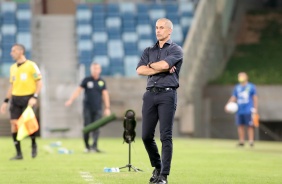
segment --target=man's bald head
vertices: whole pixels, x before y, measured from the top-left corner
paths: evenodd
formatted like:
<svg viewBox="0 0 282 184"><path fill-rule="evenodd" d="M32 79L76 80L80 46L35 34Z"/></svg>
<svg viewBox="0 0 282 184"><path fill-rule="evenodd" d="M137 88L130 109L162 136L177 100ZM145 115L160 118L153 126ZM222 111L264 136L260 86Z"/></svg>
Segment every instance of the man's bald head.
<svg viewBox="0 0 282 184"><path fill-rule="evenodd" d="M168 27L166 28L169 28L173 30L173 24L169 19L165 18L161 18L157 20L157 22L160 21L164 21L166 26Z"/></svg>

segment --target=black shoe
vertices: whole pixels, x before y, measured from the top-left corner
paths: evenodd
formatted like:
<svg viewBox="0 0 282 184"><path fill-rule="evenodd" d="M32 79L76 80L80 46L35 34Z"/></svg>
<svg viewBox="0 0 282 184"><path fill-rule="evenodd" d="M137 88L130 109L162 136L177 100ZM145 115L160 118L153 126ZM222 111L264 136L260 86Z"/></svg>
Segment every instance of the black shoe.
<svg viewBox="0 0 282 184"><path fill-rule="evenodd" d="M164 176L162 175L161 174L156 182L156 184L168 184L167 178Z"/></svg>
<svg viewBox="0 0 282 184"><path fill-rule="evenodd" d="M32 146L32 154L31 152L32 158L35 158L37 155L37 146Z"/></svg>
<svg viewBox="0 0 282 184"><path fill-rule="evenodd" d="M152 184L156 183L158 179L160 174L160 170L154 169L153 173L151 174L153 174L149 181L149 184Z"/></svg>
<svg viewBox="0 0 282 184"><path fill-rule="evenodd" d="M11 158L9 159L11 160L22 160L23 158L24 157L20 154L15 156Z"/></svg>

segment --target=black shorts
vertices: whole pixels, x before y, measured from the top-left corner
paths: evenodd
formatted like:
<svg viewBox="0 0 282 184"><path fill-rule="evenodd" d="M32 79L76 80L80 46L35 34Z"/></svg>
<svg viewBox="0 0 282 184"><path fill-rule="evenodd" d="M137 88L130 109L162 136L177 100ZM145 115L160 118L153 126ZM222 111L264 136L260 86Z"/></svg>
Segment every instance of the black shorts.
<svg viewBox="0 0 282 184"><path fill-rule="evenodd" d="M10 109L10 117L12 120L15 119L19 119L19 118L28 105L28 103L29 99L34 95L28 95L26 96L12 96L11 100Z"/></svg>

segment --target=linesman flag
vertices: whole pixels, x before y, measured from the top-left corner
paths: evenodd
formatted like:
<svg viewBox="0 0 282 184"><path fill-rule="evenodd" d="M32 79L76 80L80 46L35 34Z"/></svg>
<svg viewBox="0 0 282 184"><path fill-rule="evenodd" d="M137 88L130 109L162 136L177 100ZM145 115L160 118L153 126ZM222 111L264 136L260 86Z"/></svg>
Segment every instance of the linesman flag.
<svg viewBox="0 0 282 184"><path fill-rule="evenodd" d="M25 110L20 117L17 122L18 131L17 135L17 139L18 141L22 140L27 136L32 134L38 130L39 128L38 122L35 115L33 109L29 105Z"/></svg>

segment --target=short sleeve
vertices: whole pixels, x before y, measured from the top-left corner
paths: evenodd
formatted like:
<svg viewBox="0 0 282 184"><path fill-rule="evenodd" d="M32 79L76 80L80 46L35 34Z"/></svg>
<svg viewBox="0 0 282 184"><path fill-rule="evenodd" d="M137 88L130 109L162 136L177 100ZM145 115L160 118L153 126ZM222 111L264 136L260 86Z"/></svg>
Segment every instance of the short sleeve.
<svg viewBox="0 0 282 184"><path fill-rule="evenodd" d="M251 92L251 96L253 96L257 95L257 93L256 86L254 85L252 85Z"/></svg>
<svg viewBox="0 0 282 184"><path fill-rule="evenodd" d="M31 68L33 78L35 81L40 80L42 78L41 73L38 67L35 63L32 63L32 70Z"/></svg>
<svg viewBox="0 0 282 184"><path fill-rule="evenodd" d="M13 72L12 67L14 66L11 66L10 69L10 73L9 82L12 83L13 83L14 79L13 78Z"/></svg>
<svg viewBox="0 0 282 184"><path fill-rule="evenodd" d="M107 88L106 86L106 82L104 80L100 80L99 82L98 80L98 85L100 86L102 90L106 90Z"/></svg>
<svg viewBox="0 0 282 184"><path fill-rule="evenodd" d="M138 64L136 68L137 69L141 66L147 66L149 62L149 47L145 49Z"/></svg>
<svg viewBox="0 0 282 184"><path fill-rule="evenodd" d="M80 86L81 87L85 89L87 84L87 78L84 78L81 83Z"/></svg>
<svg viewBox="0 0 282 184"><path fill-rule="evenodd" d="M173 45L173 46L170 50L168 54L163 60L167 62L169 64L169 68L171 68L171 67L176 65L176 63L183 59L183 52L181 47L177 45Z"/></svg>
<svg viewBox="0 0 282 184"><path fill-rule="evenodd" d="M232 95L233 96L237 98L238 97L237 90L236 91L237 87L236 85L233 90Z"/></svg>

